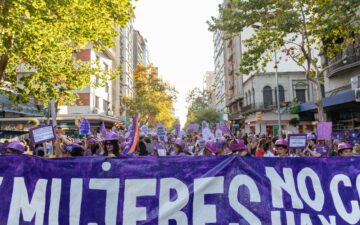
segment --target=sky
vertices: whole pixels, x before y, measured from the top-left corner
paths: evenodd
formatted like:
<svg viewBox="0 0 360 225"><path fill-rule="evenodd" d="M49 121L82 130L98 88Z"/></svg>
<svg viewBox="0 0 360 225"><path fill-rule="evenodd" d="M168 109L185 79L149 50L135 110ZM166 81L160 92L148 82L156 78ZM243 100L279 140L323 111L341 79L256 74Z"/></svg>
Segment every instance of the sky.
<svg viewBox="0 0 360 225"><path fill-rule="evenodd" d="M164 80L168 81L176 88L179 93L177 102L175 104L175 114L179 118L182 125L186 122L187 107L186 98L186 94L192 89L196 87L203 88L203 77L206 71L213 71L214 67L213 52L214 52L213 39L213 34L208 31L208 26L206 21L210 20L212 16L218 16L218 6L223 0L140 0L135 3L136 8L135 13L134 28L138 30L146 40L150 53L150 59L154 66L159 67L159 74Z"/></svg>

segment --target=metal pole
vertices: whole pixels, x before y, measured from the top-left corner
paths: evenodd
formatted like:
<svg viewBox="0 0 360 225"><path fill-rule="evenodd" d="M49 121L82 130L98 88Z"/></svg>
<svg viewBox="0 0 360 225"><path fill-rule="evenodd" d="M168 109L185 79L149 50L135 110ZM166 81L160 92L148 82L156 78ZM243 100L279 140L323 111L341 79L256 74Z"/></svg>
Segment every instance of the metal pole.
<svg viewBox="0 0 360 225"><path fill-rule="evenodd" d="M55 99L52 99L51 102L51 110L52 124L53 126L57 126L57 119L56 121L57 113Z"/></svg>
<svg viewBox="0 0 360 225"><path fill-rule="evenodd" d="M275 43L274 41L274 45L275 61L275 70L276 86L276 93L277 103L278 119L278 124L279 130L278 128L278 133L279 139L281 136L281 117L280 108L279 93L279 89L278 72L278 68L277 55Z"/></svg>

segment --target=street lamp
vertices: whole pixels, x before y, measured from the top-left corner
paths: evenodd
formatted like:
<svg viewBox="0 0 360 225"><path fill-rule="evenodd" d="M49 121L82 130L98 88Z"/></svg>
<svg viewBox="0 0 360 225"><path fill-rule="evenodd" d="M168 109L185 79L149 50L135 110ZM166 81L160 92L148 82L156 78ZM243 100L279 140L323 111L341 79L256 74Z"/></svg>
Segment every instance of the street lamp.
<svg viewBox="0 0 360 225"><path fill-rule="evenodd" d="M278 133L279 139L281 136L281 115L280 108L279 93L279 89L278 72L278 63L277 58L276 45L274 40L273 45L274 51L275 65L274 67L275 69L276 88L276 94L277 104L278 122ZM250 26L255 29L260 29L261 26L259 25L254 25Z"/></svg>
<svg viewBox="0 0 360 225"><path fill-rule="evenodd" d="M280 139L281 135L281 117L280 108L279 93L279 89L278 72L278 65L276 48L275 41L273 45L274 49L275 65L274 69L275 68L276 87L276 93L277 103L278 121L278 125L279 129L278 130L278 135Z"/></svg>

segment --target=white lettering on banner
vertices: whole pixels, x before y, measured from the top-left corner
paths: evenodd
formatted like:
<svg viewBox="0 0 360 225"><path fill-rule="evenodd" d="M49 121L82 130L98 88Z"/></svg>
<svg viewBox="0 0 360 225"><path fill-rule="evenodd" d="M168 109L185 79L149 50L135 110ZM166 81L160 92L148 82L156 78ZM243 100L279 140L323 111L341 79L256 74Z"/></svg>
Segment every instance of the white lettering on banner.
<svg viewBox="0 0 360 225"><path fill-rule="evenodd" d="M222 176L220 177L211 177L194 179L194 189L193 212L193 224L200 225L205 225L208 223L217 223L216 216L216 205L205 205L205 195L210 194L220 194L224 192L224 177Z"/></svg>
<svg viewBox="0 0 360 225"><path fill-rule="evenodd" d="M286 211L286 217L287 225L295 225L295 221L294 214L292 211Z"/></svg>
<svg viewBox="0 0 360 225"><path fill-rule="evenodd" d="M310 207L319 212L322 211L325 201L324 192L323 192L320 180L316 173L310 168L306 167L300 171L297 177L297 181L299 193L302 198ZM310 196L309 192L306 186L306 178L310 178L315 194L313 201Z"/></svg>
<svg viewBox="0 0 360 225"><path fill-rule="evenodd" d="M310 220L310 215L308 214L302 213L300 218L301 220L301 225L313 225L311 219Z"/></svg>
<svg viewBox="0 0 360 225"><path fill-rule="evenodd" d="M14 179L13 190L10 207L8 218L7 225L20 225L20 214L22 214L24 222L31 222L35 215L35 225L42 225L44 221L45 208L46 198L46 193L47 179L39 179L36 184L32 197L32 200L29 200L28 192L23 177L15 177Z"/></svg>
<svg viewBox="0 0 360 225"><path fill-rule="evenodd" d="M301 200L298 196L296 191L295 184L292 171L290 168L283 168L284 180L281 177L276 171L275 168L271 167L266 167L266 174L269 179L270 179L271 185L271 190L272 204L274 208L284 208L283 199L283 194L282 189L286 191L291 197L292 205L293 208L298 209L303 209L303 204Z"/></svg>
<svg viewBox="0 0 360 225"><path fill-rule="evenodd" d="M322 223L322 225L336 225L336 217L334 216L329 216L330 221L329 221L322 215L320 215L318 216L320 220Z"/></svg>
<svg viewBox="0 0 360 225"><path fill-rule="evenodd" d="M359 198L360 200L360 173L357 177L356 182L356 186Z"/></svg>
<svg viewBox="0 0 360 225"><path fill-rule="evenodd" d="M156 193L156 179L131 179L125 181L124 205L123 218L123 225L136 225L138 221L146 221L147 216L145 207L136 207L137 197L144 196L154 196Z"/></svg>
<svg viewBox="0 0 360 225"><path fill-rule="evenodd" d="M334 205L340 217L348 223L351 224L357 224L360 220L360 210L358 201L350 201L352 211L348 213L346 209L343 201L339 193L339 183L341 182L343 183L345 187L351 187L351 181L349 177L343 174L339 174L339 175L334 176L330 183L330 190L333 200Z"/></svg>
<svg viewBox="0 0 360 225"><path fill-rule="evenodd" d="M181 211L187 204L189 200L189 194L188 187L184 183L179 180L175 178L164 178L160 180L159 210L159 225L168 225L169 220L175 220L177 225L188 225L188 219L187 214ZM170 199L170 190L176 190L177 196L176 200Z"/></svg>
<svg viewBox="0 0 360 225"><path fill-rule="evenodd" d="M105 190L106 192L106 199L105 218L105 224L108 225L116 225L117 216L118 200L120 183L120 179L90 179L89 187L90 189L99 190Z"/></svg>
<svg viewBox="0 0 360 225"><path fill-rule="evenodd" d="M81 205L82 201L83 187L83 180L80 178L73 178L72 180L71 178L70 195L70 210L69 214L70 214L69 220L69 224L72 225L79 225L80 223Z"/></svg>
<svg viewBox="0 0 360 225"><path fill-rule="evenodd" d="M61 190L62 180L60 179L52 179L51 186L50 206L49 212L49 216L48 220L49 225L58 225L59 223L59 210L61 194Z"/></svg>
<svg viewBox="0 0 360 225"><path fill-rule="evenodd" d="M261 202L261 199L258 187L257 188L256 184L252 178L246 175L237 175L237 176L233 178L230 184L228 197L230 205L234 210L246 220L249 224L254 225L261 225L261 223L260 219L249 210L242 204L238 201L238 191L240 186L244 186L248 189L250 198L250 202Z"/></svg>

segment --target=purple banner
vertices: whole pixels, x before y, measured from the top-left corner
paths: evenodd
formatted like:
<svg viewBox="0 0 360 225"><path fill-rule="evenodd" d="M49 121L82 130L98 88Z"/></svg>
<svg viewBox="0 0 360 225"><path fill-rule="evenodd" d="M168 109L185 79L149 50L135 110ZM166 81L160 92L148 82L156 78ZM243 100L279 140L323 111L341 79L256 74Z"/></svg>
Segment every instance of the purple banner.
<svg viewBox="0 0 360 225"><path fill-rule="evenodd" d="M296 225L306 224L318 225L331 224L343 225L360 223L360 158L258 158L230 156L202 157L149 157L113 159L100 157L94 157L51 159L42 159L37 157L10 155L0 157L0 224L16 225L21 224L84 225L113 225L117 224L130 225L184 224L191 225L219 224L224 225Z"/></svg>

